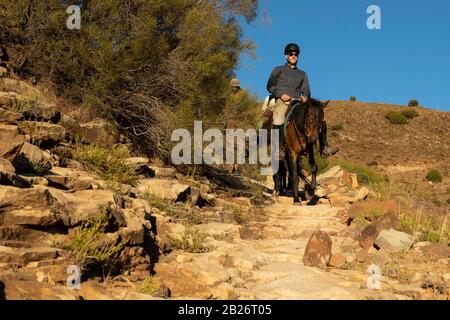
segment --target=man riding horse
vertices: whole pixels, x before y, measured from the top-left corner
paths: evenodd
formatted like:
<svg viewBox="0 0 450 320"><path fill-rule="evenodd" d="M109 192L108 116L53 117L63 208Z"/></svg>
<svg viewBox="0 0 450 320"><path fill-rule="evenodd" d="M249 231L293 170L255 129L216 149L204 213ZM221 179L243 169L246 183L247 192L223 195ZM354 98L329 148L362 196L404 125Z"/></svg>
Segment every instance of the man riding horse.
<svg viewBox="0 0 450 320"><path fill-rule="evenodd" d="M285 65L274 68L267 83L267 89L276 100L273 110L273 128L279 130L280 144L280 158L283 158L285 153L283 126L288 108L291 101L298 99L305 104L310 98L310 88L308 78L305 72L297 68L300 53L300 49L298 45L294 43L290 43L285 48L285 57L287 62ZM332 148L328 145L327 138L327 128L325 120L323 120L322 129L319 136L320 150L322 157L328 157L333 155L340 150L337 148Z"/></svg>

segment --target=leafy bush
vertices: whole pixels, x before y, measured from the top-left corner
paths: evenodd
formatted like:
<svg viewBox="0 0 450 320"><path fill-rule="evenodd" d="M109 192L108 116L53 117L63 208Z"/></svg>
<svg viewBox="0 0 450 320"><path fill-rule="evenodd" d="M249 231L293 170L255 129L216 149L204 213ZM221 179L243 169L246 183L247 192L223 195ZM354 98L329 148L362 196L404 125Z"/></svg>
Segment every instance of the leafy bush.
<svg viewBox="0 0 450 320"><path fill-rule="evenodd" d="M66 28L68 2L57 0L38 1L20 0L2 0L0 12L0 42L9 52L12 72L23 78L35 78L52 86L57 95L88 108L99 116L115 120L141 152L169 159L171 147L170 135L172 124L174 128L186 128L177 121L200 120L219 117L226 103L229 87L229 77L236 67L242 53L252 53L254 46L250 41L244 41L240 23L252 22L256 17L258 0L227 1L167 0L133 0L128 1L102 0L82 1L82 28L76 31Z"/></svg>
<svg viewBox="0 0 450 320"><path fill-rule="evenodd" d="M419 114L416 110L412 109L410 109L402 111L402 115L407 118L410 119L412 119L419 116Z"/></svg>
<svg viewBox="0 0 450 320"><path fill-rule="evenodd" d="M401 125L408 123L408 119L401 113L400 112L390 111L385 116L390 122L392 124L403 124Z"/></svg>
<svg viewBox="0 0 450 320"><path fill-rule="evenodd" d="M133 168L127 165L125 161L129 156L127 148L124 146L115 147L107 149L94 145L84 145L80 144L75 146L73 153L73 158L91 168L95 171L114 188L118 187L118 184L127 184L134 186L137 182L138 176Z"/></svg>
<svg viewBox="0 0 450 320"><path fill-rule="evenodd" d="M429 170L426 176L426 180L432 182L442 182L443 178L439 170L435 169L430 169L432 170Z"/></svg>
<svg viewBox="0 0 450 320"><path fill-rule="evenodd" d="M355 96L351 96L350 98L350 102L351 101L355 102L356 101L356 97Z"/></svg>
<svg viewBox="0 0 450 320"><path fill-rule="evenodd" d="M408 106L412 107L415 106L419 106L419 104L418 100L412 99L411 99L408 104Z"/></svg>

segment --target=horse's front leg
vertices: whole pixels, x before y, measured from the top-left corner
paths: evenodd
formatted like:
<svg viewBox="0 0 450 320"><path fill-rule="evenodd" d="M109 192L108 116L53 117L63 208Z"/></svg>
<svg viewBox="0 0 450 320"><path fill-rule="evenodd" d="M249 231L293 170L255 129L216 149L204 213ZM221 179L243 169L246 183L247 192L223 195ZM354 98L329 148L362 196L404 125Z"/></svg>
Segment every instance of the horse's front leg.
<svg viewBox="0 0 450 320"><path fill-rule="evenodd" d="M273 176L274 186L273 197L277 198L279 194L280 190L279 176L279 172L274 175Z"/></svg>
<svg viewBox="0 0 450 320"><path fill-rule="evenodd" d="M314 153L314 149L311 145L308 150L309 159L309 163L311 170L312 174L311 187L313 194L317 186L317 182L316 179L318 170L318 166L316 163Z"/></svg>
<svg viewBox="0 0 450 320"><path fill-rule="evenodd" d="M297 169L298 171L298 165L297 163L298 159L298 155L297 155L290 151L289 156L290 164L292 172L291 171L292 177L292 181L294 197L294 204L301 204L299 197L299 185L298 174Z"/></svg>

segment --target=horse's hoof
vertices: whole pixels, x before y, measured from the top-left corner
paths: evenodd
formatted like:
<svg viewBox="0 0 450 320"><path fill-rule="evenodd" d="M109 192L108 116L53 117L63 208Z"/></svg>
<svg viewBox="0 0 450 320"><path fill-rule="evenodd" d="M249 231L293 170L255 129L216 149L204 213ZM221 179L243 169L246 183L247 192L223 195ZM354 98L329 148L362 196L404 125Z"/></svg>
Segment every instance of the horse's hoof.
<svg viewBox="0 0 450 320"><path fill-rule="evenodd" d="M301 201L295 202L294 200L294 205L297 206L302 206L303 205Z"/></svg>

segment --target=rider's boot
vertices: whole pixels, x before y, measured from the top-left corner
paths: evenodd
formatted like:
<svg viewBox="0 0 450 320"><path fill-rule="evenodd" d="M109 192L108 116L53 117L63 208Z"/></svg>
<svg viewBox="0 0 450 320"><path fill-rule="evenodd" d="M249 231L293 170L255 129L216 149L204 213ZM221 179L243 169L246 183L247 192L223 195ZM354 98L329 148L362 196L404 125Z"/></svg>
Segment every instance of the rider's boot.
<svg viewBox="0 0 450 320"><path fill-rule="evenodd" d="M273 127L279 131L279 158L280 160L285 158L286 150L284 143L284 136L283 129L283 125L274 125Z"/></svg>
<svg viewBox="0 0 450 320"><path fill-rule="evenodd" d="M335 148L330 147L327 140L327 125L325 120L323 121L322 130L319 135L320 151L321 155L324 159L325 158L332 156L338 152L340 148L335 147Z"/></svg>

